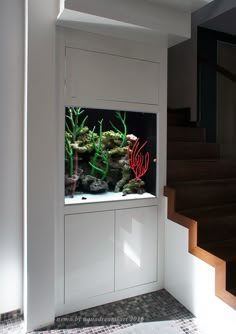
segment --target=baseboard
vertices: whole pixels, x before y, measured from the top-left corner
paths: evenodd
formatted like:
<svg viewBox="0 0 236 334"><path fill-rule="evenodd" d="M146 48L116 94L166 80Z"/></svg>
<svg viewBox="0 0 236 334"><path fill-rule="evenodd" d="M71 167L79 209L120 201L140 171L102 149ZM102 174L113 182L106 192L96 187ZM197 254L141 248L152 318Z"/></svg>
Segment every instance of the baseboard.
<svg viewBox="0 0 236 334"><path fill-rule="evenodd" d="M15 310L8 312L0 314L0 322L5 321L18 319L18 318L22 317L22 314L21 309L16 309L18 310Z"/></svg>

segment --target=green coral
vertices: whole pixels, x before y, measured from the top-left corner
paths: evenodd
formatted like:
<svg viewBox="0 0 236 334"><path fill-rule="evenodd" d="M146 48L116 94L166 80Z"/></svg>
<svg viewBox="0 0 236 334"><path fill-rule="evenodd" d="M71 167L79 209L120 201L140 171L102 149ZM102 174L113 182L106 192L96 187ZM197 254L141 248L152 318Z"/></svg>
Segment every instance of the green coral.
<svg viewBox="0 0 236 334"><path fill-rule="evenodd" d="M71 144L71 140L69 135L66 131L65 133L65 148L66 156L66 160L68 160L69 164L69 176L71 177L73 174L73 150Z"/></svg>
<svg viewBox="0 0 236 334"><path fill-rule="evenodd" d="M116 118L120 120L123 127L123 132L120 130L110 121L110 123L114 130L121 136L122 140L120 147L122 147L126 145L126 143L127 137L126 139L127 133L126 116L126 112L123 113L123 117L120 111L117 111L116 114Z"/></svg>
<svg viewBox="0 0 236 334"><path fill-rule="evenodd" d="M92 167L91 170L91 175L95 177L95 171L96 171L102 174L101 180L105 179L108 173L109 169L109 155L107 151L103 150L102 139L103 139L102 134L103 119L99 121L98 120L99 126L99 136L97 140L95 138L95 126L92 131L90 131L92 142L95 153L91 162L89 162L90 166Z"/></svg>
<svg viewBox="0 0 236 334"><path fill-rule="evenodd" d="M81 131L84 127L84 125L88 117L88 115L83 119L80 125L79 126L78 120L79 122L79 116L81 116L84 112L85 111L80 109L82 108L78 108L70 107L68 109L68 113L66 116L66 120L67 118L70 122L70 124L69 126L67 119L65 123L65 124L67 132L72 136L72 143L74 143L76 141L77 137Z"/></svg>
<svg viewBox="0 0 236 334"><path fill-rule="evenodd" d="M84 118L80 124L79 125L79 120L80 116L85 112L80 108L69 107L67 111L65 125L66 129L65 134L65 148L66 154L68 158L69 168L69 176L70 178L73 174L77 175L78 171L76 170L78 169L77 162L78 158L77 156L77 152L74 153L75 145L78 136L82 133L86 133L88 131L88 127L84 127L84 125L88 117L88 115L84 117ZM74 161L73 156L75 155L75 156L76 163L74 167Z"/></svg>

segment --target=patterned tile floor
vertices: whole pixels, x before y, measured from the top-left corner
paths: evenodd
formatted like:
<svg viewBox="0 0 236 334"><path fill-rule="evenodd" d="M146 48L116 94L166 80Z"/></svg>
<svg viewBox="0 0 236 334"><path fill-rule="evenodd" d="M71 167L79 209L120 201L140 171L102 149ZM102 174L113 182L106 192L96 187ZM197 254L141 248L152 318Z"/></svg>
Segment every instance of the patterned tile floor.
<svg viewBox="0 0 236 334"><path fill-rule="evenodd" d="M185 334L196 334L203 333L199 330L196 318L182 305L164 289L151 293L150 293L116 302L88 309L56 318L54 325L30 333L33 334L74 334L78 333L85 334L97 334L101 333L105 334L112 333L123 328L142 322L148 322L168 320L173 320L182 329ZM0 326L0 334L21 334L20 327L18 332L10 331L3 332ZM18 325L22 325L22 321Z"/></svg>
<svg viewBox="0 0 236 334"><path fill-rule="evenodd" d="M17 319L8 319L0 321L0 334L23 334L24 332L24 328L23 319L20 315Z"/></svg>

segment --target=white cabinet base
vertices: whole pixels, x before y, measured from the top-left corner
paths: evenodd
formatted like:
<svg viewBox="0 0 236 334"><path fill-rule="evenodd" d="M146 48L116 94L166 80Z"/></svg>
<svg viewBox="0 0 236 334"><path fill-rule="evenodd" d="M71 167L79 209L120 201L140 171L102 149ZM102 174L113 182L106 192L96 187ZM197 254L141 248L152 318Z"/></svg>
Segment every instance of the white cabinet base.
<svg viewBox="0 0 236 334"><path fill-rule="evenodd" d="M104 304L146 293L161 289L163 282L158 282L157 269L157 206L143 207L84 213L70 214L65 215L65 239L64 254L65 258L64 269L64 301L57 310L57 316Z"/></svg>
<svg viewBox="0 0 236 334"><path fill-rule="evenodd" d="M101 305L109 303L128 298L147 293L153 292L164 288L163 283L157 282L139 286L110 293L85 299L79 299L75 301L61 305L60 308L57 309L56 316L60 316L74 312Z"/></svg>
<svg viewBox="0 0 236 334"><path fill-rule="evenodd" d="M157 206L152 206L150 207L134 208L122 210L117 210L115 213L115 243L116 247L115 260L115 291L120 290L157 281Z"/></svg>
<svg viewBox="0 0 236 334"><path fill-rule="evenodd" d="M65 304L75 303L75 302L89 298L93 296L102 295L114 291L114 211L108 211L106 212L100 212L65 216Z"/></svg>

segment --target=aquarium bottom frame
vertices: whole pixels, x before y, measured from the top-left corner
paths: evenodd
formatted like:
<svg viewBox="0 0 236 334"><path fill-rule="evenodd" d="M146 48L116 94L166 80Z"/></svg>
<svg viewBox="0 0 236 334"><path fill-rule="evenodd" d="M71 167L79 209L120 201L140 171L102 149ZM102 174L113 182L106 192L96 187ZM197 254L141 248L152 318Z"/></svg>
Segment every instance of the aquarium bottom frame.
<svg viewBox="0 0 236 334"><path fill-rule="evenodd" d="M80 204L104 202L122 201L131 200L148 199L157 197L150 193L146 192L142 194L129 194L125 195L124 196L122 192L116 192L118 193L112 192L107 192L103 194L93 194L89 193L75 194L73 198L71 198L68 196L65 197L65 205Z"/></svg>

